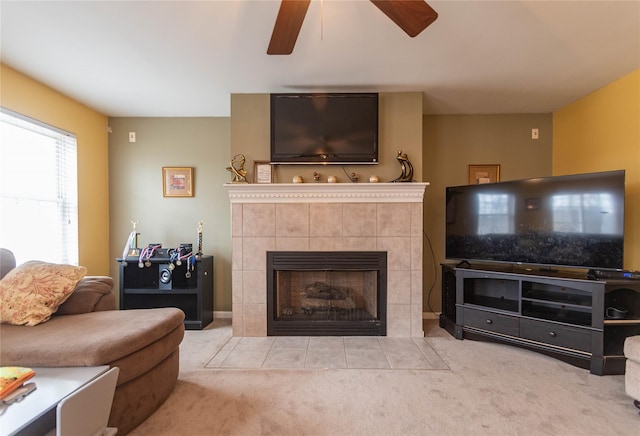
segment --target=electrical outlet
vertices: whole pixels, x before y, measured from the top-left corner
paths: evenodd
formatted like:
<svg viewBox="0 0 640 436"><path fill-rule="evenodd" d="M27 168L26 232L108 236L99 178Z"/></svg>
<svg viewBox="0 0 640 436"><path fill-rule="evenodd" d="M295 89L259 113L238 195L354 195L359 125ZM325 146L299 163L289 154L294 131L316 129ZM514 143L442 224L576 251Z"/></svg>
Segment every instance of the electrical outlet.
<svg viewBox="0 0 640 436"><path fill-rule="evenodd" d="M539 139L539 129L537 128L532 128L531 131L531 139Z"/></svg>
<svg viewBox="0 0 640 436"><path fill-rule="evenodd" d="M129 142L131 143L135 143L136 141L136 133L134 132L129 132Z"/></svg>

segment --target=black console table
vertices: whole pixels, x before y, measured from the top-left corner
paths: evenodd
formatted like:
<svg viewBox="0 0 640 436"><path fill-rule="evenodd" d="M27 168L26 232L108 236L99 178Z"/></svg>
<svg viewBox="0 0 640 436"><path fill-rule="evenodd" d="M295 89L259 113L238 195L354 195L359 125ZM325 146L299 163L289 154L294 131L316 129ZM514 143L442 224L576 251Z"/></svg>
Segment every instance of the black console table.
<svg viewBox="0 0 640 436"><path fill-rule="evenodd" d="M590 369L591 373L599 375L612 374L624 374L625 359L623 352L623 344L626 337L640 334L640 281L628 280L588 280L584 274L569 272L544 272L520 268L476 266L462 267L443 265L443 313L440 325L450 330L453 325L456 339L462 338L492 340L524 347L553 356L578 366ZM624 307L629 311L624 318L613 319L606 316L606 307ZM455 300L455 312L451 309Z"/></svg>
<svg viewBox="0 0 640 436"><path fill-rule="evenodd" d="M120 266L120 309L140 309L166 307L178 307L185 313L185 329L202 329L213 321L213 295L214 291L213 276L213 256L202 255L196 258L195 264L187 272L187 262L183 261L180 265L175 265L171 271L169 258L153 257L149 259L150 265L139 268L137 257L126 258L126 265L122 258L118 259Z"/></svg>

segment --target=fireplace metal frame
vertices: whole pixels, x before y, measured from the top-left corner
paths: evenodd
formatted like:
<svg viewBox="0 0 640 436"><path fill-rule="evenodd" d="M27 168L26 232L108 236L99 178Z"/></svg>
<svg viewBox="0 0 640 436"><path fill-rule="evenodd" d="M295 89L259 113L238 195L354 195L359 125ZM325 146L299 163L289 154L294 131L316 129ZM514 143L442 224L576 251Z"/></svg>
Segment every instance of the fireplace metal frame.
<svg viewBox="0 0 640 436"><path fill-rule="evenodd" d="M386 336L387 332L387 251L338 251L332 252L324 251L320 252L302 251L267 251L267 336ZM280 320L276 319L275 295L276 289L276 273L283 270L295 271L376 271L378 288L377 297L377 308L378 312L375 320L327 321L312 321Z"/></svg>

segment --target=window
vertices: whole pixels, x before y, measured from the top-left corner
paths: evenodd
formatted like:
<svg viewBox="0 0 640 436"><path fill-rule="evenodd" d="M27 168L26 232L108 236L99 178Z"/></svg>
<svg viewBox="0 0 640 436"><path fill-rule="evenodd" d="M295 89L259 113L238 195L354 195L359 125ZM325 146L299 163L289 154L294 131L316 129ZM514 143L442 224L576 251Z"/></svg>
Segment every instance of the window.
<svg viewBox="0 0 640 436"><path fill-rule="evenodd" d="M513 195L507 194L478 194L478 235L495 234L514 234L514 202Z"/></svg>
<svg viewBox="0 0 640 436"><path fill-rule="evenodd" d="M562 194L554 195L552 199L553 217L553 229L557 232L594 234L618 234L620 226L618 224L620 218L616 212L619 208L615 207L615 201L612 195L608 193L596 193L568 194Z"/></svg>
<svg viewBox="0 0 640 436"><path fill-rule="evenodd" d="M78 212L77 189L77 145L75 136L69 133L0 107L0 245L13 251L18 264L34 259L57 263L78 264Z"/></svg>

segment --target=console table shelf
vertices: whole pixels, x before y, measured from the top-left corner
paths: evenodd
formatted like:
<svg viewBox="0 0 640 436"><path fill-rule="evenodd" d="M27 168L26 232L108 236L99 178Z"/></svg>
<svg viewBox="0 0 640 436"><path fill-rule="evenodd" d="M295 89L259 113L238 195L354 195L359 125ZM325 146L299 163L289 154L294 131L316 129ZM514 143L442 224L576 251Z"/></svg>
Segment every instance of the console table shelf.
<svg viewBox="0 0 640 436"><path fill-rule="evenodd" d="M556 271L552 273L484 266L456 267L452 265L442 264L443 314L441 318L441 326L448 329L457 339L471 338L498 341L520 346L547 354L581 367L588 368L594 375L623 374L625 362L623 346L626 337L640 334L640 281L628 280L590 280L580 273ZM624 307L629 311L624 319L607 318L606 307Z"/></svg>
<svg viewBox="0 0 640 436"><path fill-rule="evenodd" d="M184 324L186 329L202 329L213 321L213 269L214 261L213 256L204 255L197 258L192 272L187 275L186 262L179 265L174 265L172 270L169 258L151 258L149 267L139 268L137 257L127 258L126 266L121 258L117 259L120 264L120 309L141 309L165 307L178 307L186 314Z"/></svg>

